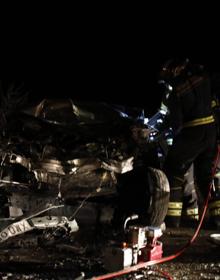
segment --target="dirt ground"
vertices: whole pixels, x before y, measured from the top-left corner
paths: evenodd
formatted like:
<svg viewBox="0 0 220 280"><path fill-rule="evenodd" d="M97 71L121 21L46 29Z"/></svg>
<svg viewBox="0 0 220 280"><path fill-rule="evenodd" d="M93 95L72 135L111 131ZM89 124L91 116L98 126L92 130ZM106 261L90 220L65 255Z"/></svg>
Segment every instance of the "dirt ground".
<svg viewBox="0 0 220 280"><path fill-rule="evenodd" d="M32 235L23 236L29 240L23 248L19 248L12 244L10 248L2 247L0 251L0 279L32 279L36 280L41 279L59 279L63 280L70 279L90 279L94 276L101 275L107 273L103 266L103 250L106 245L106 236L110 236L111 233L108 228L108 232L103 231L98 234L94 231L84 232L84 235L80 234L68 243L62 242L46 246L37 246L36 241ZM185 279L189 280L200 279L220 279L220 253L219 246L211 242L209 235L215 231L201 229L199 235L193 244L185 250L182 255L171 261L162 264L151 266L141 270L115 278L116 279L176 279L180 280ZM167 229L160 239L163 244L163 256L168 256L177 253L187 242L193 234L194 230L187 228L180 228L178 229Z"/></svg>
<svg viewBox="0 0 220 280"><path fill-rule="evenodd" d="M172 278L170 279L185 279L189 280L198 279L220 279L220 247L212 242L209 236L216 231L205 230L201 230L199 235L195 241L184 251L182 255L171 261L160 265L159 266L160 269L169 273ZM166 234L162 237L164 246L164 255L171 255L179 251L179 248L182 248L193 235L194 231L193 229L182 228L177 230L167 230Z"/></svg>

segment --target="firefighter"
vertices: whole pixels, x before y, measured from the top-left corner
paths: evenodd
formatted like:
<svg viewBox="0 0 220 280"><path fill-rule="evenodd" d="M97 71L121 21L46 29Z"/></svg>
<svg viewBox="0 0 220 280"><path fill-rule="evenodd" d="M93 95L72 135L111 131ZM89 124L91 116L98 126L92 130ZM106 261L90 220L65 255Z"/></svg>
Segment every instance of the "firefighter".
<svg viewBox="0 0 220 280"><path fill-rule="evenodd" d="M220 159L218 156L218 159L216 171L214 177L214 187L212 191L211 198L209 204L209 227L220 230ZM219 145L220 141L220 104L219 100L220 96L220 73L215 72L212 76L212 88L213 94L212 107L215 119L217 130L217 135L218 147L220 147Z"/></svg>
<svg viewBox="0 0 220 280"><path fill-rule="evenodd" d="M220 161L219 159L216 172L214 178L214 187L209 204L209 221L208 225L213 229L220 229Z"/></svg>
<svg viewBox="0 0 220 280"><path fill-rule="evenodd" d="M158 143L158 148L160 148L158 152L158 158L160 163L159 168L163 170L166 157L169 150L172 145L173 141L173 131L171 127L167 127L167 114L166 109L163 104L160 109L153 117L148 120L148 126L157 131L156 136L151 140ZM181 218L181 222L186 226L193 226L197 223L199 219L198 210L198 196L195 185L193 163L184 175L183 200L183 206Z"/></svg>
<svg viewBox="0 0 220 280"><path fill-rule="evenodd" d="M169 122L174 132L173 144L170 148L164 164L164 169L170 184L170 199L166 219L167 226L171 226L178 227L180 224L183 205L183 192L186 181L185 175L193 162L195 175L197 182L197 186L205 198L212 179L212 167L216 152L216 129L212 112L211 104L212 98L211 85L210 78L203 66L199 65L193 64L187 59L182 60L178 59L173 59L165 63L160 72L160 80L164 85L166 89L163 99L163 106L167 109Z"/></svg>

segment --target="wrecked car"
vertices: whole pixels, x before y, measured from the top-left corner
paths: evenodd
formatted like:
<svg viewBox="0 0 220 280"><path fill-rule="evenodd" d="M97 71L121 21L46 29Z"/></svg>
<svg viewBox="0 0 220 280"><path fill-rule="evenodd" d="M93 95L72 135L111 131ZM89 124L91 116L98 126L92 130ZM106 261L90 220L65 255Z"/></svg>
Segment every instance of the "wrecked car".
<svg viewBox="0 0 220 280"><path fill-rule="evenodd" d="M26 105L10 107L10 100L2 96L2 130L0 142L0 155L1 161L0 174L1 208L0 212L1 222L0 243L20 234L33 230L40 230L57 229L63 235L79 231L80 212L86 203L90 202L102 209L102 218L108 210L107 205L113 210L111 221L112 225L121 226L128 215L138 214L141 223L156 226L160 226L166 214L169 195L169 186L166 176L158 167L157 159L158 149L158 144L148 141L151 132L143 122L144 116L142 110L104 103L77 101L70 99L61 100L45 99L33 106ZM87 215L87 222L91 219Z"/></svg>

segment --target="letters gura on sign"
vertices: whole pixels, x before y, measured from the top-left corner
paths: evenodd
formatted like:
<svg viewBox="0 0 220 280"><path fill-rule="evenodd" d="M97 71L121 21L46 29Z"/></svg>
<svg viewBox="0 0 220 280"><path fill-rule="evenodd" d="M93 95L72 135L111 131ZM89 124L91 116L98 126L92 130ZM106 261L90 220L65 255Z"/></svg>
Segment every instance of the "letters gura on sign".
<svg viewBox="0 0 220 280"><path fill-rule="evenodd" d="M0 242L3 242L9 238L26 232L32 230L32 228L29 223L25 220L21 220L21 221L12 224L7 227L2 231L0 233Z"/></svg>

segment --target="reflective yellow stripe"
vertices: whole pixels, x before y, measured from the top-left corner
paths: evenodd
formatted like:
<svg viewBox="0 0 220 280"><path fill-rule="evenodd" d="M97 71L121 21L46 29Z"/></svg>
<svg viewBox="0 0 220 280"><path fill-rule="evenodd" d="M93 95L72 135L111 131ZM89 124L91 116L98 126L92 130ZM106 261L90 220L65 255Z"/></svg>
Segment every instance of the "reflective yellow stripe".
<svg viewBox="0 0 220 280"><path fill-rule="evenodd" d="M211 107L213 108L219 106L220 104L219 105L219 100L218 99L214 100L214 98L211 103Z"/></svg>
<svg viewBox="0 0 220 280"><path fill-rule="evenodd" d="M192 209L187 209L186 214L189 215L197 215L198 213L198 208L194 208Z"/></svg>
<svg viewBox="0 0 220 280"><path fill-rule="evenodd" d="M181 216L182 212L182 207L183 203L181 202L169 202L168 207L167 216L179 216L177 217Z"/></svg>
<svg viewBox="0 0 220 280"><path fill-rule="evenodd" d="M181 202L169 202L168 207L170 209L182 209L182 207L183 203Z"/></svg>
<svg viewBox="0 0 220 280"><path fill-rule="evenodd" d="M217 172L214 177L216 178L220 177L220 172Z"/></svg>
<svg viewBox="0 0 220 280"><path fill-rule="evenodd" d="M220 208L220 200L216 200L218 201L210 202L209 207L210 209L215 208Z"/></svg>
<svg viewBox="0 0 220 280"><path fill-rule="evenodd" d="M198 221L199 219L199 215L191 215L187 216L187 219L190 220L194 220Z"/></svg>
<svg viewBox="0 0 220 280"><path fill-rule="evenodd" d="M213 216L220 216L220 208L216 209L212 209L210 212L210 215Z"/></svg>
<svg viewBox="0 0 220 280"><path fill-rule="evenodd" d="M198 209L199 208L195 208L191 209L185 209L184 213L181 215L185 217L185 219L190 220L194 220L198 221L199 220Z"/></svg>
<svg viewBox="0 0 220 280"><path fill-rule="evenodd" d="M193 220L197 220L198 222L199 218L199 215L189 215L184 217L186 218L186 219L190 221Z"/></svg>
<svg viewBox="0 0 220 280"><path fill-rule="evenodd" d="M167 216L181 216L181 214L182 210L172 210L168 209L167 214Z"/></svg>
<svg viewBox="0 0 220 280"><path fill-rule="evenodd" d="M211 114L211 116L202 118L195 119L191 121L184 123L183 127L191 127L207 124L212 123L214 122L214 118Z"/></svg>
<svg viewBox="0 0 220 280"><path fill-rule="evenodd" d="M217 107L217 102L214 100L212 100L211 105L211 106L213 109L216 105Z"/></svg>

